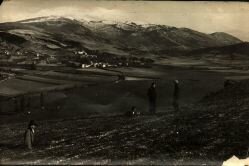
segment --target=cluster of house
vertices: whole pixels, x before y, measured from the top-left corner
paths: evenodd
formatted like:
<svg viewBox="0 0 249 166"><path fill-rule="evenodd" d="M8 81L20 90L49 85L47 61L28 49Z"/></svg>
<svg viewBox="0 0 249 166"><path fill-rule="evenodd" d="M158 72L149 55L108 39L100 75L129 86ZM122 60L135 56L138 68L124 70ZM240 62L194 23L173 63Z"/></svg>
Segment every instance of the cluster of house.
<svg viewBox="0 0 249 166"><path fill-rule="evenodd" d="M42 53L38 53L34 51L30 51L17 49L13 50L2 49L0 52L1 55L5 55L0 57L0 63L6 63L23 65L30 64L34 65L38 64L42 64L44 65L48 64L59 65L64 65L72 67L83 68L91 68L89 67L98 68L106 68L111 67L126 66L142 66L146 65L146 61L135 57L131 58L112 56L114 55L108 55L104 53L101 56L89 54L85 51L83 50L73 51L72 54L66 55L56 56L58 55L49 55ZM63 60L63 56L65 57L64 62Z"/></svg>
<svg viewBox="0 0 249 166"><path fill-rule="evenodd" d="M96 63L92 62L89 64L81 64L81 68L87 68L91 67L100 68L115 67L117 67L117 65L113 65L108 63L100 62L94 62Z"/></svg>
<svg viewBox="0 0 249 166"><path fill-rule="evenodd" d="M0 57L0 62L15 64L37 64L39 63L50 64L59 62L56 60L58 59L53 56L49 56L45 54L38 53L33 51L19 50L0 50L0 55L3 55L1 56Z"/></svg>
<svg viewBox="0 0 249 166"><path fill-rule="evenodd" d="M109 60L103 59L102 59L96 55L93 55L89 54L83 50L79 50L81 51L74 51L74 55L78 57L78 60L72 61L68 61L67 63L68 65L73 67L88 68L92 67L97 68L103 68L112 67L116 67L119 65L117 64L112 64L109 62L105 62ZM81 60L84 59L83 61Z"/></svg>
<svg viewBox="0 0 249 166"><path fill-rule="evenodd" d="M150 63L152 63L151 59L132 57L134 56L129 57L121 56L109 55L106 53L104 53L100 56L94 55L90 55L86 52L82 50L80 51L75 51L74 54L75 56L79 57L78 60L72 61L68 63L72 66L84 68L86 68L92 67L99 68L116 67L121 66L125 67L132 66L145 66Z"/></svg>
<svg viewBox="0 0 249 166"><path fill-rule="evenodd" d="M100 68L115 67L117 67L117 65L113 65L106 62L96 62L90 61L90 63L82 63L73 61L69 61L68 60L67 65L71 67L84 68L91 68L89 67Z"/></svg>

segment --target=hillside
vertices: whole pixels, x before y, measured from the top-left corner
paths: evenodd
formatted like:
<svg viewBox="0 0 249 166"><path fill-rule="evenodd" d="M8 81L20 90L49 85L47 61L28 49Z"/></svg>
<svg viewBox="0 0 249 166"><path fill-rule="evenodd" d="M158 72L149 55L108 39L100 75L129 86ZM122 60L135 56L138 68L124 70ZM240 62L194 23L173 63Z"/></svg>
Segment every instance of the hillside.
<svg viewBox="0 0 249 166"><path fill-rule="evenodd" d="M192 139L192 141L196 143L200 143L202 150L210 154L216 154L217 157L228 158L234 155L238 156L241 158L248 157L248 150L249 145L247 139L249 135L248 125L249 125L248 119L249 115L249 106L248 102L249 98L248 91L249 93L249 80L245 80L228 86L218 92L212 93L201 100L199 104L194 107L194 111L192 113L188 114L184 121L188 123L191 130L199 131L200 132L189 134Z"/></svg>
<svg viewBox="0 0 249 166"><path fill-rule="evenodd" d="M240 55L244 55L245 58L249 58L249 43L247 42L240 42L242 43L235 44L219 47L215 47L199 49L188 52L188 55L198 55L198 56L207 54L211 54L215 56L221 56L229 58L231 57L235 59Z"/></svg>
<svg viewBox="0 0 249 166"><path fill-rule="evenodd" d="M161 107L161 110L155 115L147 115L146 108L141 110L141 116L133 117L132 118L124 116L121 112L122 106L115 110L115 114L98 114L94 116L79 116L79 112L76 117L66 116L61 119L39 119L36 137L36 146L31 154L23 148L23 140L21 139L28 119L30 115L19 115L19 121L9 121L0 126L0 130L4 137L0 141L0 155L4 157L0 160L3 164L8 164L15 165L17 161L23 164L92 164L96 163L101 164L113 164L118 163L142 165L149 163L159 165L170 163L167 165L208 165L221 165L220 163L234 155L244 159L248 154L248 119L249 113L248 108L249 90L248 81L243 81L209 94L196 104L193 103L186 106L182 106L179 112L174 111L171 107ZM135 97L135 90L140 98L141 90L146 83L137 82L137 85L133 82L130 86L135 88L129 88L121 86L117 89L118 84L110 88L115 89L108 94L102 92L101 105L93 104L101 111L109 110L112 105L107 104L108 100L112 102L120 99L124 100L123 96L119 99L113 96L113 94L123 94L120 90L128 89L134 94L126 97L131 101L144 102ZM92 96L92 101L98 101L94 94L88 93L83 93L85 90L76 90L79 95L83 95L78 98L82 104L87 99L87 103L94 104L90 102L89 97L83 98L87 94ZM57 114L55 112L43 112L42 115L38 112L32 112L40 117ZM204 93L201 89L205 86L208 79L202 81L202 86L194 84L200 88L193 91L195 92ZM193 95L189 95L190 91L182 96L192 99ZM213 85L209 87L214 87L218 85L214 80L209 78ZM72 114L75 109L69 109L68 115ZM188 88L193 86L193 81L188 84ZM95 86L91 88L99 91ZM76 96L70 98L75 101ZM87 106L83 104L85 112ZM164 88L159 92L165 92ZM61 111L58 114L66 114ZM163 82L160 87L166 84ZM163 98L164 103L167 98ZM107 86L102 89L106 90ZM13 120L17 119L12 116Z"/></svg>
<svg viewBox="0 0 249 166"><path fill-rule="evenodd" d="M240 41L236 38L233 36L223 32L216 32L209 35L214 36L212 37L216 38L216 40L227 44L228 45L234 44L235 43L234 41L242 42Z"/></svg>

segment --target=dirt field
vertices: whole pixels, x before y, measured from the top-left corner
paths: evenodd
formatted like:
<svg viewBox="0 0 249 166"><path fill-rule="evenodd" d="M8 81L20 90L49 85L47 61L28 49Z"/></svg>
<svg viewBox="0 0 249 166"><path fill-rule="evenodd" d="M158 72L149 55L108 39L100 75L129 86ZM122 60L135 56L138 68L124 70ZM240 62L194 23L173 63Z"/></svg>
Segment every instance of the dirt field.
<svg viewBox="0 0 249 166"><path fill-rule="evenodd" d="M32 164L113 164L117 163L132 164L157 164L161 163L182 164L188 163L197 165L206 164L218 165L227 158L230 154L235 153L235 149L225 152L222 146L218 148L220 144L213 144L217 130L208 130L209 124L213 122L212 118L206 121L202 119L200 113L203 109L197 109L196 105L205 96L209 96L213 93L222 89L224 84L224 78L228 76L234 76L237 74L231 73L215 72L177 68L172 68L165 66L156 66L151 69L139 69L137 74L134 69L119 69L126 74L140 75L151 74L161 78L157 80L158 100L158 114L154 115L148 115L147 90L153 80L135 80L131 79L127 81L115 82L58 92L48 93L45 100L47 109L42 111L38 108L31 109L31 114L21 113L9 116L5 115L1 115L1 123L0 130L2 137L0 144L0 148L1 164L27 163ZM24 150L23 143L23 134L30 119L35 119L39 124L36 134L36 144L32 153ZM179 79L180 83L180 112L175 111L172 106L173 84L173 79ZM130 110L132 106L136 106L142 115L138 117L130 118L123 116L126 111ZM204 140L205 136L212 136L212 138ZM34 103L40 97L34 97L33 99ZM54 109L57 105L61 106L59 110ZM210 125L213 129L217 125ZM200 126L206 126L202 129Z"/></svg>

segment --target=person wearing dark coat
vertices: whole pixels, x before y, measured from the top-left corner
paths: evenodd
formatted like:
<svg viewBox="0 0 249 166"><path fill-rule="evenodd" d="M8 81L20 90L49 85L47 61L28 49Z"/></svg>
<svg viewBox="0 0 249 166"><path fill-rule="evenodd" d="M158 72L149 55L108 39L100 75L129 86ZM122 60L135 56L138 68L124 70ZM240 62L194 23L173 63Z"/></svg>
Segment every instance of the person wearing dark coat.
<svg viewBox="0 0 249 166"><path fill-rule="evenodd" d="M34 121L35 120L31 120L29 123L28 127L25 132L24 137L24 142L26 147L30 150L32 150L33 145L34 141L35 133L35 129L37 125Z"/></svg>
<svg viewBox="0 0 249 166"><path fill-rule="evenodd" d="M156 101L157 97L156 88L156 84L157 83L153 82L148 90L147 95L148 95L149 103L149 112L152 113L156 113Z"/></svg>
<svg viewBox="0 0 249 166"><path fill-rule="evenodd" d="M179 111L179 81L178 80L174 80L174 87L173 102L173 106L175 110L175 111Z"/></svg>
<svg viewBox="0 0 249 166"><path fill-rule="evenodd" d="M127 117L135 117L140 115L140 112L138 112L136 106L132 106L131 110L126 112L125 115Z"/></svg>

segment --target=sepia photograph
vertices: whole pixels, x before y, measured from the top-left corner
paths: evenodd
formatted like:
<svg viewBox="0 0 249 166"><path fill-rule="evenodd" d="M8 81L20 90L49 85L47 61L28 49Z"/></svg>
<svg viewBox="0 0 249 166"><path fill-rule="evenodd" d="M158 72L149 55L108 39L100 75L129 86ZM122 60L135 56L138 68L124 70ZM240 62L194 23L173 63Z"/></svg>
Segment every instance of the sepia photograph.
<svg viewBox="0 0 249 166"><path fill-rule="evenodd" d="M0 6L0 165L121 165L226 166L249 166L249 2L201 1L139 1L125 0L121 1L101 0L3 0Z"/></svg>

